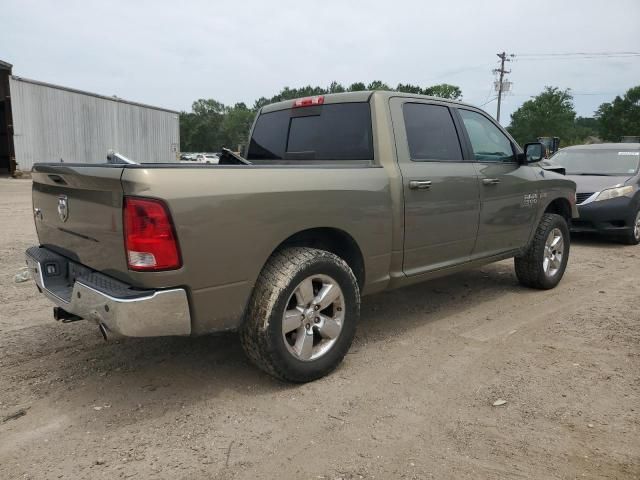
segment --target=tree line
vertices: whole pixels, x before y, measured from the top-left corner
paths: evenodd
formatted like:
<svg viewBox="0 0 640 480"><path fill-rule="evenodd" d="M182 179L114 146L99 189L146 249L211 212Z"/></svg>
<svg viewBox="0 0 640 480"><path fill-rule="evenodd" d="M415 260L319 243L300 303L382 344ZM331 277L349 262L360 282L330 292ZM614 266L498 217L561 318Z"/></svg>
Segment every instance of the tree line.
<svg viewBox="0 0 640 480"><path fill-rule="evenodd" d="M624 136L640 136L640 86L633 87L622 96L616 96L612 101L601 104L592 117L578 117L575 112L571 90L547 86L539 95L527 101L511 115L511 122L507 129L520 144L535 141L537 137L548 136L560 137L562 146L574 145L594 141L617 142Z"/></svg>
<svg viewBox="0 0 640 480"><path fill-rule="evenodd" d="M575 110L571 90L547 86L540 94L525 102L511 116L511 121L507 129L521 145L543 136L559 136L564 146L595 140L608 141L619 141L621 136L640 135L640 86L631 88L622 96L616 96L611 102L603 103L591 117L577 117ZM356 82L346 87L334 81L328 87L310 86L299 88L285 87L277 94L269 98L261 97L250 107L243 103L228 106L212 99L200 99L192 103L192 112L180 112L181 152L206 152L219 151L223 146L235 149L238 145L246 143L248 134L257 111L264 105L290 99L333 93L373 90L386 90L427 95L456 100L462 99L461 89L454 85L442 84L425 87L400 83L394 89L380 80L368 83Z"/></svg>
<svg viewBox="0 0 640 480"><path fill-rule="evenodd" d="M223 147L235 149L238 145L246 143L248 134L257 111L266 104L303 97L335 93L375 90L387 90L427 95L450 99L459 100L463 97L461 89L455 85L441 84L425 87L408 84L399 84L394 88L381 81L376 80L367 84L360 82L356 82L346 87L339 83L334 81L328 87L310 86L299 88L293 88L285 87L277 94L270 98L262 97L256 100L251 108L244 103L237 103L232 106L225 105L213 99L199 99L192 104L192 112L180 112L180 128L181 152L211 152L218 151Z"/></svg>

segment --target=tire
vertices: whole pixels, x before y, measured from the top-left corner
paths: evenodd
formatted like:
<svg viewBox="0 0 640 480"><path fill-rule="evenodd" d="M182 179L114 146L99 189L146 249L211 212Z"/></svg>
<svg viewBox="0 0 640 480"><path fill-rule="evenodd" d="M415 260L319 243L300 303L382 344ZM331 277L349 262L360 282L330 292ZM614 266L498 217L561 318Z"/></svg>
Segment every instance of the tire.
<svg viewBox="0 0 640 480"><path fill-rule="evenodd" d="M640 244L640 207L632 219L632 223L630 232L622 238L622 242L628 245L636 245Z"/></svg>
<svg viewBox="0 0 640 480"><path fill-rule="evenodd" d="M344 260L329 252L312 248L295 247L279 250L269 259L259 276L249 303L245 320L240 330L240 337L243 348L252 363L267 373L281 380L300 383L312 381L328 374L340 364L349 349L354 337L360 310L360 295L357 281L352 271ZM337 294L341 295L326 308L326 303Z"/></svg>
<svg viewBox="0 0 640 480"><path fill-rule="evenodd" d="M566 221L561 215L545 213L540 221L533 239L525 252L520 256L515 257L515 272L520 283L525 286L538 289L551 289L557 286L565 273L570 251L570 238L569 229ZM559 236L562 243L554 243ZM547 250L548 241L551 249ZM555 255L553 247L555 247Z"/></svg>

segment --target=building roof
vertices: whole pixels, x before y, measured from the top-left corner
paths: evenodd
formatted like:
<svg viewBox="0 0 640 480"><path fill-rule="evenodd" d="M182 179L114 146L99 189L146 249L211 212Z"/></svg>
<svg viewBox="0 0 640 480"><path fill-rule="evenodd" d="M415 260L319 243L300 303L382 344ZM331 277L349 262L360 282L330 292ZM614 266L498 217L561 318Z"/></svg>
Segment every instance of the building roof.
<svg viewBox="0 0 640 480"><path fill-rule="evenodd" d="M179 112L165 108L132 101L115 96L107 96L81 90L48 83L13 75L10 77L16 81L38 85L79 94L116 102L128 104L145 108L168 112L169 113L179 114Z"/></svg>
<svg viewBox="0 0 640 480"><path fill-rule="evenodd" d="M7 62L0 60L0 69L9 70L10 72L13 66L13 65Z"/></svg>

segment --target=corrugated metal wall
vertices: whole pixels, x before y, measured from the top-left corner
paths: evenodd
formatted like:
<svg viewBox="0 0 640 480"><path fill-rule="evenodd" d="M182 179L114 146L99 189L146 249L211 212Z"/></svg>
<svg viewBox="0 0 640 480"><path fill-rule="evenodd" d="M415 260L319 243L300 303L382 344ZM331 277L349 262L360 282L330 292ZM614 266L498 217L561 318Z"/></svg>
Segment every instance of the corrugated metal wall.
<svg viewBox="0 0 640 480"><path fill-rule="evenodd" d="M112 149L137 162L176 162L176 151L179 147L179 118L177 113L80 92L10 76L10 88L16 161L20 170L29 171L35 162L57 162L61 159L69 163L102 163L106 161L107 150Z"/></svg>

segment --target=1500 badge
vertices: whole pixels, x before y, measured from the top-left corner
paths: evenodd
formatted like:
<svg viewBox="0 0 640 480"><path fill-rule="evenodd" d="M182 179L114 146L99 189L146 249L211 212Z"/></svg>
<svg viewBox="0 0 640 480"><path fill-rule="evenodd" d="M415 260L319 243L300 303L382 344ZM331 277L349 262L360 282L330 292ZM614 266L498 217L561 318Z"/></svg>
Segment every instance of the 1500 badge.
<svg viewBox="0 0 640 480"><path fill-rule="evenodd" d="M537 205L538 199L538 194L536 193L532 193L530 194L526 194L523 196L523 200L522 207L532 207L536 205Z"/></svg>

